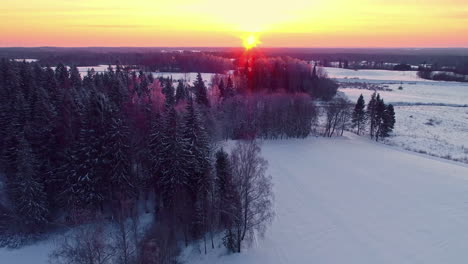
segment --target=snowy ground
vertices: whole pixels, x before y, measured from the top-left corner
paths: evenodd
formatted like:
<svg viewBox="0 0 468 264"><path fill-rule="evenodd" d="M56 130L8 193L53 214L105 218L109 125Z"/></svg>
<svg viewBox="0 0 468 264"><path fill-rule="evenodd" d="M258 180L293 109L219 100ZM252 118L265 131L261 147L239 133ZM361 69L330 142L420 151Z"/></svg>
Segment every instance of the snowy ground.
<svg viewBox="0 0 468 264"><path fill-rule="evenodd" d="M18 249L0 248L0 264L49 264L49 256L57 247L57 242L62 240L63 233L58 233L56 234L51 234L45 239L35 242L30 245L25 246ZM143 213L142 206L140 203L140 212L142 212L139 219L139 226L140 232L144 233L151 225L153 221L154 215L150 213ZM108 223L106 227L108 235L114 232L113 236L115 236L115 228L112 224ZM70 229L65 232L74 232L74 229ZM111 236L109 239L113 239Z"/></svg>
<svg viewBox="0 0 468 264"><path fill-rule="evenodd" d="M393 91L378 91L387 103L395 104L396 120L396 126L391 138L384 140L387 144L401 147L405 149L436 156L468 163L468 84L463 83L436 81L430 81L419 79L414 71L407 72L378 70L362 70L358 71L334 68L325 68L330 76L343 83L358 81L367 83L387 85ZM367 103L373 91L369 90L353 88L340 88L341 92L345 93L351 101L355 102L361 93L363 94ZM403 90L398 90L399 86L403 86Z"/></svg>
<svg viewBox="0 0 468 264"><path fill-rule="evenodd" d="M346 263L350 264L393 263L452 263L465 263L468 256L468 165L431 157L402 150L347 133L344 138L314 138L291 140L263 141L262 154L269 162L268 173L272 175L274 184L276 216L264 239L258 239L250 249L244 250L242 254L226 255L222 246L210 251L208 255L199 254L192 248L186 250L182 257L185 263L247 263ZM29 263L46 264L48 255L53 247L53 241L44 241L18 250L0 249L0 263L25 264Z"/></svg>
<svg viewBox="0 0 468 264"><path fill-rule="evenodd" d="M304 140L265 141L262 147L263 154L269 161L269 170L274 182L276 217L264 240L258 240L253 247L241 254L225 255L223 248L211 250L207 256L186 250L184 258L187 264L196 263L339 263L357 264L414 263L465 263L468 258L468 186L468 166L462 164L405 151L368 140L349 133L343 138L328 139L312 137Z"/></svg>

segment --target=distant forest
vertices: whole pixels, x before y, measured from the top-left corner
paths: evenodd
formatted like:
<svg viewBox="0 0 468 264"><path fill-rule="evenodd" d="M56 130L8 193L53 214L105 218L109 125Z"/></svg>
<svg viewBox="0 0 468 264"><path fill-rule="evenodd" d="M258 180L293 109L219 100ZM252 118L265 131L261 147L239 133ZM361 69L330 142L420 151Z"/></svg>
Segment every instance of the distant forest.
<svg viewBox="0 0 468 264"><path fill-rule="evenodd" d="M239 58L244 51L238 48L104 48L62 48L44 47L42 48L0 48L0 57L15 59L38 59L41 64L52 66L62 62L66 65L89 66L115 64L144 66L153 71L192 72L206 72L221 73L235 68L231 58ZM261 48L266 57L290 57L307 61L315 61L320 62L322 66L329 66L330 62L341 62L349 65L354 64L352 68L379 69L393 69L393 66L386 66L385 63L408 65L431 65L433 71L442 70L459 74L468 75L468 49L327 49ZM367 62L358 66L356 62Z"/></svg>

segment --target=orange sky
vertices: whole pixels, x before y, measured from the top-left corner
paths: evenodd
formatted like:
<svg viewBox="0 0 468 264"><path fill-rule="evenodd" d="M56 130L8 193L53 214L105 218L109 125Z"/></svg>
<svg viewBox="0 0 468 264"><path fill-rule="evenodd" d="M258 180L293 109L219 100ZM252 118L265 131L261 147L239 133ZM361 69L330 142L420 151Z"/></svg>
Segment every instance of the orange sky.
<svg viewBox="0 0 468 264"><path fill-rule="evenodd" d="M286 0L282 1L268 0L118 0L0 0L0 46L231 46L241 46L243 37L254 34L259 37L264 47L468 47L468 0Z"/></svg>

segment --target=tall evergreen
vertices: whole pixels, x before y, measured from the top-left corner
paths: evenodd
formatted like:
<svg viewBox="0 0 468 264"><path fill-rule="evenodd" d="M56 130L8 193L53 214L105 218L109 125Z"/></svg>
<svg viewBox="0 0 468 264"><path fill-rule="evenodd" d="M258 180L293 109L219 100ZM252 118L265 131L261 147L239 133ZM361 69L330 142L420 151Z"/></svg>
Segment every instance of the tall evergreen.
<svg viewBox="0 0 468 264"><path fill-rule="evenodd" d="M164 207L174 210L182 203L180 197L185 197L188 183L187 173L184 169L184 164L185 162L183 158L184 153L183 142L181 138L181 129L178 115L173 105L166 108L164 116L164 127L160 154L161 156L161 176L159 180L159 184L161 191Z"/></svg>
<svg viewBox="0 0 468 264"><path fill-rule="evenodd" d="M10 184L10 192L13 199L16 211L21 218L28 232L34 231L37 228L41 228L47 223L48 209L46 199L46 195L44 191L44 187L37 177L37 164L29 144L23 137L20 136L17 151L17 164L16 176Z"/></svg>
<svg viewBox="0 0 468 264"><path fill-rule="evenodd" d="M194 221L193 232L195 236L202 233L204 228L206 228L206 222L208 206L208 197L211 183L210 172L210 149L208 136L202 124L200 116L192 100L189 98L186 108L186 113L184 117L183 139L184 145L184 164L188 177L188 183L190 187L195 208L197 208Z"/></svg>
<svg viewBox="0 0 468 264"><path fill-rule="evenodd" d="M364 125L366 120L365 103L363 95L361 94L356 103L354 110L352 114L352 119L353 127L357 129L357 133L359 136L364 128Z"/></svg>
<svg viewBox="0 0 468 264"><path fill-rule="evenodd" d="M164 86L162 91L165 96L165 107L169 107L169 108L175 104L176 103L175 94L174 88L172 83L172 79L166 78L168 79L163 79Z"/></svg>
<svg viewBox="0 0 468 264"><path fill-rule="evenodd" d="M226 89L225 89L226 91L225 93L227 98L228 97L234 96L234 86L233 82L231 78L231 76L229 76L227 82Z"/></svg>
<svg viewBox="0 0 468 264"><path fill-rule="evenodd" d="M179 103L181 101L186 100L188 96L186 87L185 86L182 80L179 80L177 85L175 99L176 103Z"/></svg>
<svg viewBox="0 0 468 264"><path fill-rule="evenodd" d="M378 141L380 137L385 130L386 130L384 122L386 106L383 99L382 100L378 94L376 98L375 117L375 131L374 136L376 140L377 141Z"/></svg>
<svg viewBox="0 0 468 264"><path fill-rule="evenodd" d="M200 73L198 73L197 76L195 83L194 81L195 100L197 104L203 105L208 107L210 106L207 93L207 89Z"/></svg>
<svg viewBox="0 0 468 264"><path fill-rule="evenodd" d="M111 182L111 188L112 192L111 197L114 199L124 199L136 197L136 182L132 174L130 161L129 140L129 128L120 117L114 117L112 121L109 133L108 147L107 148L109 160L107 161L110 169L109 172L110 173L109 178Z"/></svg>
<svg viewBox="0 0 468 264"><path fill-rule="evenodd" d="M372 138L374 137L377 124L376 119L376 108L377 104L380 99L380 97L375 91L372 95L370 100L367 106L367 115L369 119L370 128L369 132L370 132L371 139Z"/></svg>
<svg viewBox="0 0 468 264"><path fill-rule="evenodd" d="M382 127L380 133L380 137L388 137L390 132L392 132L394 128L395 122L395 115L394 108L392 104L388 104L390 105L386 105L383 116L382 125Z"/></svg>
<svg viewBox="0 0 468 264"><path fill-rule="evenodd" d="M216 152L216 158L215 167L216 171L215 184L215 190L217 201L216 208L219 213L219 224L221 228L229 228L232 223L230 209L232 198L233 187L232 176L232 170L228 154L222 148Z"/></svg>
<svg viewBox="0 0 468 264"><path fill-rule="evenodd" d="M226 97L226 87L225 87L223 79L221 79L218 85L219 95L221 99L225 99Z"/></svg>

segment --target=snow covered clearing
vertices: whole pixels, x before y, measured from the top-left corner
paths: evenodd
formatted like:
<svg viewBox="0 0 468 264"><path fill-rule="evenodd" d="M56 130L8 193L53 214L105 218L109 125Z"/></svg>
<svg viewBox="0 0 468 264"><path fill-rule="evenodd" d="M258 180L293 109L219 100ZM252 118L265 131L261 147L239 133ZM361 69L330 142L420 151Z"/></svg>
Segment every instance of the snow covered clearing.
<svg viewBox="0 0 468 264"><path fill-rule="evenodd" d="M387 85L393 91L378 91L387 103L395 104L396 120L396 125L391 137L386 139L384 143L401 147L405 149L444 158L468 163L468 84L462 83L424 80L417 77L415 72L388 71L382 70L361 70L357 71L344 69L326 68L330 76L341 82L349 81L353 78L358 78L362 82ZM367 103L374 90L351 88L340 89L352 102L356 102L360 94L364 95ZM398 90L399 86L403 86L403 90Z"/></svg>
<svg viewBox="0 0 468 264"><path fill-rule="evenodd" d="M427 80L422 79L417 76L417 71L400 71L378 70L355 70L339 68L328 67L324 67L330 78L343 79L363 79L368 80L391 81L417 81L432 82Z"/></svg>
<svg viewBox="0 0 468 264"><path fill-rule="evenodd" d="M329 139L312 137L302 140L264 141L262 152L269 162L269 172L273 178L274 184L276 217L264 240L257 240L254 246L240 254L226 255L223 247L208 251L208 255L198 254L191 247L184 252L183 260L187 263L367 263L465 263L468 256L468 166L397 149L346 133L346 137Z"/></svg>
<svg viewBox="0 0 468 264"><path fill-rule="evenodd" d="M320 138L310 137L306 139L263 141L262 154L269 162L269 170L274 182L276 216L264 239L257 240L251 249L247 249L241 254L226 255L223 246L210 251L208 255L198 254L192 247L186 250L181 258L187 263L307 263L463 263L468 257L468 166L461 164L401 150L350 134L342 138ZM18 250L0 249L0 263L24 264L29 263L45 264L54 245L50 239Z"/></svg>
<svg viewBox="0 0 468 264"><path fill-rule="evenodd" d="M405 149L458 161L468 163L468 108L464 107L428 106L396 106L395 109L397 123L391 137L385 139L385 143L392 145L403 147Z"/></svg>

